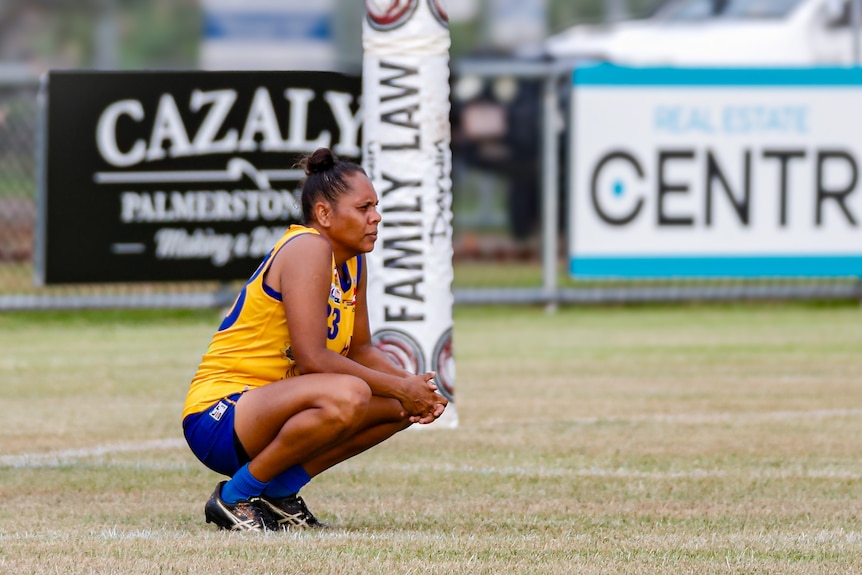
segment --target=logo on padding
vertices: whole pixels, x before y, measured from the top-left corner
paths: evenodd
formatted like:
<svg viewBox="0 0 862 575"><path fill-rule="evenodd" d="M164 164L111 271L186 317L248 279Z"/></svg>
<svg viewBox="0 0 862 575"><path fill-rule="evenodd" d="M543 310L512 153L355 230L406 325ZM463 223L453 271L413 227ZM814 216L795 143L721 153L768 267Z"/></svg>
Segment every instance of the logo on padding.
<svg viewBox="0 0 862 575"><path fill-rule="evenodd" d="M447 0L428 0L431 11L441 25L448 28L449 21L447 7Z"/></svg>
<svg viewBox="0 0 862 575"><path fill-rule="evenodd" d="M383 352L398 366L412 373L419 374L425 372L425 358L421 347L414 337L400 330L388 328L380 330L373 334L372 343Z"/></svg>
<svg viewBox="0 0 862 575"><path fill-rule="evenodd" d="M420 0L365 0L368 22L375 29L381 31L388 31L399 27L408 21L415 11Z"/></svg>

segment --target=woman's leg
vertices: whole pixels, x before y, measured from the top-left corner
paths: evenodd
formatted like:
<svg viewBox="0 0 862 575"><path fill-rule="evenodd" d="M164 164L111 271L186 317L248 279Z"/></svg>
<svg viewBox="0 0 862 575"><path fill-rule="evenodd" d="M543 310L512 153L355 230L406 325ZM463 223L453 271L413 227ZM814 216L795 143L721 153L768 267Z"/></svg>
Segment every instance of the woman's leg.
<svg viewBox="0 0 862 575"><path fill-rule="evenodd" d="M265 483L293 465L310 461L357 434L367 422L367 414L371 400L371 391L365 382L353 376L333 374L310 374L276 382L248 391L239 399L235 408L235 430L240 441L251 459L247 470L259 481Z"/></svg>
<svg viewBox="0 0 862 575"><path fill-rule="evenodd" d="M271 517L282 527L328 527L316 518L307 508L304 501L297 494L303 485L313 476L381 442L409 426L410 422L398 401L388 398L372 397L369 407L362 422L353 434L326 451L308 461L294 466L279 475L268 484L262 494L261 505L267 509Z"/></svg>
<svg viewBox="0 0 862 575"><path fill-rule="evenodd" d="M398 400L372 396L370 389L363 381L351 376L316 374L278 382L246 392L236 404L234 426L236 433L251 460L249 464L238 471L226 486L238 502L265 493L259 504L279 526L324 527L305 506L305 502L294 494L309 478L381 442L409 426L410 422ZM230 508L214 496L208 505Z"/></svg>
<svg viewBox="0 0 862 575"><path fill-rule="evenodd" d="M382 442L411 425L409 419L403 415L403 409L400 403L395 399L373 396L363 419L353 434L345 438L333 446L302 464L309 476L313 477L335 465L352 457Z"/></svg>

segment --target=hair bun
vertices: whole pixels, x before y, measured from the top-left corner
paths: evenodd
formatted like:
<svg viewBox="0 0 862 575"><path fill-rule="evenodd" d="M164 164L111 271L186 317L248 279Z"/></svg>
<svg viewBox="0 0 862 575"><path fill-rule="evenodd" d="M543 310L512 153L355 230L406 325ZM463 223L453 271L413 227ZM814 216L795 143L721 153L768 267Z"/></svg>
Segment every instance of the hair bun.
<svg viewBox="0 0 862 575"><path fill-rule="evenodd" d="M306 175L325 172L333 168L336 161L336 159L332 151L328 148L319 148L309 156L306 161L305 170Z"/></svg>

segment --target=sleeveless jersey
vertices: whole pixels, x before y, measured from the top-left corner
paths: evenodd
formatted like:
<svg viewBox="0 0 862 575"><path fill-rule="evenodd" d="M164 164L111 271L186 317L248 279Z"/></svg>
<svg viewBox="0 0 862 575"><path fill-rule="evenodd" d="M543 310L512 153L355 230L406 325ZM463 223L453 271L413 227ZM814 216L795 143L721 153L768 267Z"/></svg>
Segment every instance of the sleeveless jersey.
<svg viewBox="0 0 862 575"><path fill-rule="evenodd" d="M264 279L274 256L279 249L294 238L307 233L319 234L312 228L293 224L278 241L240 292L232 308L222 322L214 336L191 383L183 411L183 417L203 411L217 401L232 394L298 375L291 345L291 339L282 302L282 295L265 284ZM333 257L333 270L327 309L327 348L343 355L348 353L354 329L356 294L357 284L361 275L362 257L354 257L337 269Z"/></svg>

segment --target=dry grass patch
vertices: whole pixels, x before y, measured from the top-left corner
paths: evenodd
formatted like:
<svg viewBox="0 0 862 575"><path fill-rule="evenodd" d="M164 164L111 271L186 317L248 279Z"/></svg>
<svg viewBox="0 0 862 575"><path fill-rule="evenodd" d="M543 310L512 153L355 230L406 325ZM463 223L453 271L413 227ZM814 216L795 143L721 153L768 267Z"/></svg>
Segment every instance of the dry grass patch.
<svg viewBox="0 0 862 575"><path fill-rule="evenodd" d="M0 397L6 410L0 421L0 497L0 571L4 573L325 573L342 574L441 573L631 574L684 573L848 574L862 572L862 335L862 310L849 306L763 305L563 309L555 317L533 308L458 308L456 312L459 429L406 433L318 478L303 491L310 506L322 519L339 525L337 531L254 535L219 533L203 521L202 506L219 477L198 465L181 440L179 415L186 384L217 321L214 314L147 314L0 318Z"/></svg>

